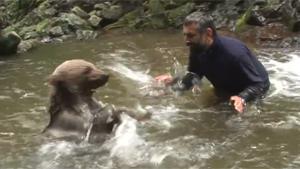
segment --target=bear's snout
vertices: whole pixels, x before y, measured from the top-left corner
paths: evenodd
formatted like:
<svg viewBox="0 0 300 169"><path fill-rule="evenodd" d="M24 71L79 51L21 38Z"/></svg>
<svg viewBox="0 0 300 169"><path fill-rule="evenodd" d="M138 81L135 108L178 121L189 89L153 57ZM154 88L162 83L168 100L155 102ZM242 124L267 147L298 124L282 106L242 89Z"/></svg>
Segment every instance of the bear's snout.
<svg viewBox="0 0 300 169"><path fill-rule="evenodd" d="M108 82L109 78L109 75L107 74L102 74L98 80L97 81L99 86L103 86L104 85Z"/></svg>
<svg viewBox="0 0 300 169"><path fill-rule="evenodd" d="M103 86L107 83L109 79L109 75L102 72L100 73L99 71L98 73L94 73L91 77L90 75L89 82L89 83L92 89L95 89L99 87Z"/></svg>

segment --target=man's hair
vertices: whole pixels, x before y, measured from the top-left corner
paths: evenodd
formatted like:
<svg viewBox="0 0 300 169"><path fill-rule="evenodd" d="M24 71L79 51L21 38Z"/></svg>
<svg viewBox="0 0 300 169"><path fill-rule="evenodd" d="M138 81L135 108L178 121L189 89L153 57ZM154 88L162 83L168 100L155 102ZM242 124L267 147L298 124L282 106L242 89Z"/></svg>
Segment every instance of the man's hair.
<svg viewBox="0 0 300 169"><path fill-rule="evenodd" d="M197 24L199 33L201 33L207 29L207 28L211 28L213 32L213 36L217 35L216 34L216 29L214 24L213 19L210 15L204 15L203 13L199 12L194 12L186 17L183 24L185 26L195 23Z"/></svg>

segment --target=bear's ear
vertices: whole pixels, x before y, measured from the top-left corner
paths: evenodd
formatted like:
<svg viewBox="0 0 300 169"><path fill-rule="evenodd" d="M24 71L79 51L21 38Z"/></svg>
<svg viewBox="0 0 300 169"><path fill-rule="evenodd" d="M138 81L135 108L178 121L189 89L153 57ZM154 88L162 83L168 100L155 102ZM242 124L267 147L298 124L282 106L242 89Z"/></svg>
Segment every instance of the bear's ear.
<svg viewBox="0 0 300 169"><path fill-rule="evenodd" d="M47 78L48 84L49 84L53 86L57 86L58 84L62 82L62 79L60 75L51 75Z"/></svg>

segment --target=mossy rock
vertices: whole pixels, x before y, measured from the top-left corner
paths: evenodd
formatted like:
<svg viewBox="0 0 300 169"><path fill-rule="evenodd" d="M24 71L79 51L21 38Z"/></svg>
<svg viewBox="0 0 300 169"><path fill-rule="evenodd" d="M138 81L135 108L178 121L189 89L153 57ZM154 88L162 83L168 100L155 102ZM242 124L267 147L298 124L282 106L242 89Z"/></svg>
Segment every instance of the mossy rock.
<svg viewBox="0 0 300 169"><path fill-rule="evenodd" d="M141 16L143 16L143 9L139 8L136 9L126 14L122 17L116 22L105 27L106 30L111 29L118 28L127 27L131 29L135 29L139 27L142 22L142 20Z"/></svg>
<svg viewBox="0 0 300 169"><path fill-rule="evenodd" d="M62 13L60 17L60 21L65 22L69 23L67 24L72 28L70 29L76 30L80 29L85 30L90 30L92 29L88 22L87 21L72 13Z"/></svg>
<svg viewBox="0 0 300 169"><path fill-rule="evenodd" d="M171 26L180 27L178 26L182 25L184 18L189 14L195 9L195 4L193 3L188 3L184 5L172 10L167 11L167 16L169 25Z"/></svg>
<svg viewBox="0 0 300 169"><path fill-rule="evenodd" d="M162 1L164 9L170 10L171 9L177 8L189 2L193 2L190 0L164 0Z"/></svg>
<svg viewBox="0 0 300 169"><path fill-rule="evenodd" d="M71 11L75 14L83 19L88 19L90 17L89 14L79 7L77 6L74 7L74 9L73 7Z"/></svg>
<svg viewBox="0 0 300 169"><path fill-rule="evenodd" d="M168 22L166 14L165 9L161 0L150 0L148 4L147 18L146 16L142 25L142 27L150 27L155 29L159 29L164 28L168 26Z"/></svg>
<svg viewBox="0 0 300 169"><path fill-rule="evenodd" d="M117 5L113 5L113 6L108 7L110 8L103 9L101 13L103 18L105 19L112 20L118 20L123 14L123 10L121 6Z"/></svg>
<svg viewBox="0 0 300 169"><path fill-rule="evenodd" d="M17 51L18 46L21 41L21 39L19 35L15 32L11 32L5 35L0 35L0 55L8 55L16 53Z"/></svg>
<svg viewBox="0 0 300 169"><path fill-rule="evenodd" d="M36 30L36 26L34 24L33 26L29 26L21 28L20 32L19 30L19 35L22 37L26 36L24 35L30 32L34 32Z"/></svg>
<svg viewBox="0 0 300 169"><path fill-rule="evenodd" d="M53 23L53 20L49 19L44 19L44 20L40 22L36 25L36 29L37 33L41 34L45 34L46 33L48 29L50 29Z"/></svg>
<svg viewBox="0 0 300 169"><path fill-rule="evenodd" d="M253 6L250 6L243 15L241 15L239 19L238 19L236 23L235 30L237 32L241 32L247 29L248 28L247 21L249 18L250 17Z"/></svg>
<svg viewBox="0 0 300 169"><path fill-rule="evenodd" d="M148 12L152 15L161 15L161 14L165 13L165 9L161 0L150 0L147 6L148 6Z"/></svg>

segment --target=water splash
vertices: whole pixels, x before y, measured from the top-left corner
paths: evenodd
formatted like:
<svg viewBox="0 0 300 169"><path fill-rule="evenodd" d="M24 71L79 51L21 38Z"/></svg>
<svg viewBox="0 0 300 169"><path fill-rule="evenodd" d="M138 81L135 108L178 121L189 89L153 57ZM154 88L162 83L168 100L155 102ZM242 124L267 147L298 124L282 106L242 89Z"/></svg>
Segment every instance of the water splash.
<svg viewBox="0 0 300 169"><path fill-rule="evenodd" d="M141 155L142 157L141 152L139 149L139 147L146 143L145 142L137 133L136 121L125 114L121 114L121 118L122 122L118 127L115 132L115 136L105 144L106 147L109 147L110 151L110 157L116 157L122 162L127 164L128 165L133 165L139 161L140 161Z"/></svg>
<svg viewBox="0 0 300 169"><path fill-rule="evenodd" d="M296 91L300 91L300 71L299 67L300 63L300 52L295 52L285 54L281 54L284 59L283 61L276 58L277 53L269 53L263 52L262 55L262 60L267 69L270 74L270 79L272 86L272 92L270 92L270 96L289 97L300 99L300 92L296 92Z"/></svg>
<svg viewBox="0 0 300 169"><path fill-rule="evenodd" d="M114 71L132 80L143 84L148 83L154 79L151 76L144 72L147 72L147 70L143 72L141 71L135 71L131 69L120 63L115 63L117 64L108 67L109 69Z"/></svg>

